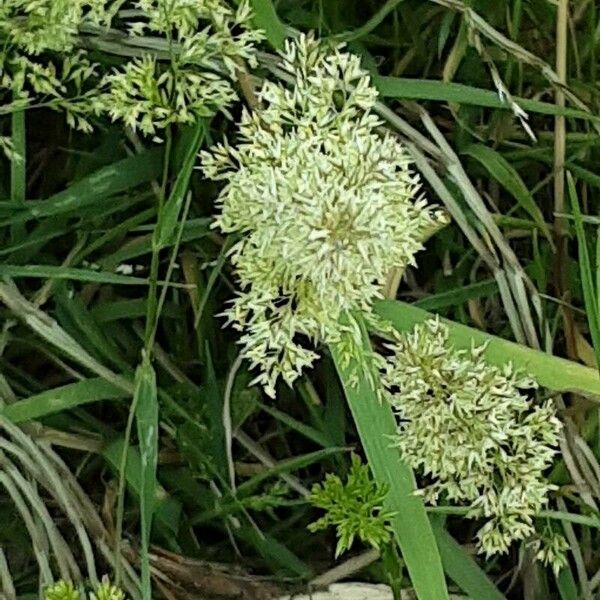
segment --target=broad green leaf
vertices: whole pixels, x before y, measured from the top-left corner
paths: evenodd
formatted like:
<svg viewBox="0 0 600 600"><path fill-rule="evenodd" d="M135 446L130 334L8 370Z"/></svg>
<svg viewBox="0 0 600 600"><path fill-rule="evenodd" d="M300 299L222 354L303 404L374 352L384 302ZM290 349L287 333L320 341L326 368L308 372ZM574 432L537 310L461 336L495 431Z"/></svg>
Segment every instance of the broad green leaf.
<svg viewBox="0 0 600 600"><path fill-rule="evenodd" d="M286 33L285 26L279 18L273 4L272 0L250 0L250 2L254 16L253 21L256 28L264 31L267 39L273 48L280 50L283 48L286 37Z"/></svg>
<svg viewBox="0 0 600 600"><path fill-rule="evenodd" d="M580 600L581 596L579 594L575 580L570 567L566 567L561 570L556 578L557 586L562 600Z"/></svg>
<svg viewBox="0 0 600 600"><path fill-rule="evenodd" d="M141 463L140 482L141 557L141 574L142 596L143 600L151 600L152 595L149 552L152 523L157 485L158 431L158 406L156 376L148 355L144 354L142 362L136 371L134 401Z"/></svg>
<svg viewBox="0 0 600 600"><path fill-rule="evenodd" d="M396 433L396 420L389 405L380 403L370 384L363 375L355 386L351 381L351 372L361 373L366 368L371 369L371 365L353 363L346 367L336 347L331 347L332 352L359 435L371 469L376 480L389 488L385 507L394 513L391 524L409 573L412 585L419 600L444 600L448 597L441 560L432 528L422 501L414 492L416 488L413 472L401 459L398 449L391 446L390 437ZM362 326L365 361L369 360L369 340L363 323Z"/></svg>
<svg viewBox="0 0 600 600"><path fill-rule="evenodd" d="M574 362L535 350L527 347L452 321L441 319L448 325L450 342L457 348L468 349L474 344L478 345L487 344L484 355L490 363L501 366L511 362L518 368L523 370L535 378L540 385L556 391L573 391L590 396L600 396L600 377L597 371ZM435 316L413 305L398 301L382 300L375 305L376 314L388 321L399 331L411 330L416 324Z"/></svg>
<svg viewBox="0 0 600 600"><path fill-rule="evenodd" d="M92 378L48 390L6 406L2 411L3 416L15 423L20 423L68 410L81 405L104 400L111 400L123 398L127 396L126 392L102 378Z"/></svg>
<svg viewBox="0 0 600 600"><path fill-rule="evenodd" d="M497 182L509 192L517 201L520 205L532 218L544 233L547 239L552 243L552 237L543 215L522 179L517 172L500 153L489 147L482 144L474 144L467 147L462 153L467 155L479 162Z"/></svg>

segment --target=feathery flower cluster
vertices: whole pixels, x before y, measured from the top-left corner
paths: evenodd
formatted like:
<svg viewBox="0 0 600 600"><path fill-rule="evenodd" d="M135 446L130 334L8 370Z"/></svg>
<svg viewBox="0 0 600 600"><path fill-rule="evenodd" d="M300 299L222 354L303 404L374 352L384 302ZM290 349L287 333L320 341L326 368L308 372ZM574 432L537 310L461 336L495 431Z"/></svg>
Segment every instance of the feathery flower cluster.
<svg viewBox="0 0 600 600"><path fill-rule="evenodd" d="M410 171L408 153L393 135L379 132L381 122L371 111L377 95L357 56L343 52L341 46L326 53L312 36L302 36L296 41L287 41L281 66L293 80L290 89L266 80L258 96L262 106L259 113L243 112L235 148L226 143L201 154L205 176L227 182L217 201L221 211L214 224L224 232L242 234L231 254L241 288L227 316L242 333L243 354L261 372L256 379L272 397L279 376L290 385L318 356L313 347L319 342L337 344L346 330L357 336L352 326L340 324L342 316L358 309L368 316L390 269L412 264L425 236L444 219L443 214L429 209L423 199L414 200L419 188L419 178Z"/></svg>
<svg viewBox="0 0 600 600"><path fill-rule="evenodd" d="M79 28L85 21L90 20L97 23L99 17L104 11L105 0L3 0L0 10L0 36L8 47L16 46L31 55L37 55L49 51L67 53L74 48Z"/></svg>
<svg viewBox="0 0 600 600"><path fill-rule="evenodd" d="M130 35L153 34L163 36L171 50L171 64L164 64L153 55L136 58L106 77L103 83L109 87L104 102L113 121L120 120L133 129L139 128L144 134L151 135L171 124L189 124L202 117L208 117L220 110L225 110L237 97L230 81L242 60L255 67L254 44L262 39L262 34L249 28L251 13L247 0L243 1L234 12L223 0L139 0L133 4L144 18L127 24ZM173 51L174 43L178 43L177 52Z"/></svg>
<svg viewBox="0 0 600 600"><path fill-rule="evenodd" d="M247 0L243 0L234 11L225 0L4 0L0 7L0 36L4 49L0 59L0 91L11 91L12 100L44 102L66 113L69 125L84 131L91 131L90 116L108 113L113 121L120 120L130 127L151 135L171 124L188 124L226 108L237 98L231 82L242 61L255 66L254 45L263 35L249 27L251 14ZM132 36L153 35L152 45L164 52L150 52L131 59L111 72L103 72L100 66L89 61L84 50L77 49L80 31L84 26L109 27L113 24L123 28Z"/></svg>
<svg viewBox="0 0 600 600"><path fill-rule="evenodd" d="M506 552L513 541L524 539L534 534L533 519L547 502L549 492L555 488L543 477L557 450L560 425L551 402L536 404L524 394L537 386L534 381L516 373L510 364L501 369L487 363L483 358L484 346L465 351L454 350L448 343L448 328L435 318L416 326L412 332L397 335L395 343L388 345L392 355L380 359L382 381L386 396L398 416L398 433L396 442L406 462L432 483L420 491L428 502L435 504L440 497L447 501L466 504L470 507L469 516L487 520L477 534L480 549L488 555Z"/></svg>
<svg viewBox="0 0 600 600"><path fill-rule="evenodd" d="M75 45L79 27L87 22L99 23L106 0L5 0L0 8L0 39L3 45L3 51L0 55L0 90L10 91L13 100L25 102L33 97L39 101L52 101L54 107L65 111L69 124L80 129L89 131L90 127L87 117L94 109L94 102L84 93L87 81L96 76L96 68ZM85 97L85 102L74 102L68 97ZM48 58L47 53L60 54L52 60Z"/></svg>

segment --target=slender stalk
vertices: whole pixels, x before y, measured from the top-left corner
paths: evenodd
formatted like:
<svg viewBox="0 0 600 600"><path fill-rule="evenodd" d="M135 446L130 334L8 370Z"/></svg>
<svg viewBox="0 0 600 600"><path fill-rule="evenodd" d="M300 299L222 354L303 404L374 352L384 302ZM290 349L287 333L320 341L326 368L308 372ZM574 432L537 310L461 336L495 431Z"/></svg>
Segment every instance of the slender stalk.
<svg viewBox="0 0 600 600"><path fill-rule="evenodd" d="M6 599L7 600L16 600L17 597L16 592L9 568L6 558L5 554L0 547L0 581L2 585L3 593Z"/></svg>
<svg viewBox="0 0 600 600"><path fill-rule="evenodd" d="M14 153L11 162L11 174L10 185L11 201L18 203L24 203L26 198L26 110L19 110L11 114L11 133ZM11 235L13 242L20 240L24 237L25 229L23 224L16 224L11 227Z"/></svg>
<svg viewBox="0 0 600 600"><path fill-rule="evenodd" d="M11 161L11 200L14 202L24 202L26 197L26 127L25 110L20 110L12 113L11 117L12 131L12 139L14 155Z"/></svg>
<svg viewBox="0 0 600 600"><path fill-rule="evenodd" d="M554 122L554 155L553 159L554 175L554 211L556 215L554 223L554 232L556 243L555 272L557 296L569 302L569 282L567 278L568 245L566 219L562 216L565 212L565 170L566 132L565 116L557 115ZM556 33L556 72L560 83L566 86L567 66L568 5L568 0L559 0L557 6ZM573 358L577 356L576 343L576 337L573 312L566 306L562 308L568 357ZM565 94L563 88L557 87L555 94L555 104L561 108L565 107Z"/></svg>
<svg viewBox="0 0 600 600"><path fill-rule="evenodd" d="M150 352L152 348L155 334L155 324L158 317L158 274L160 262L160 246L153 241L149 281L150 282L148 294L148 305L146 317L145 344L146 350ZM166 202L169 167L172 148L172 134L170 129L167 129L162 181L158 201L158 208L157 213L159 219Z"/></svg>
<svg viewBox="0 0 600 600"><path fill-rule="evenodd" d="M130 407L126 425L124 441L119 466L119 478L117 500L115 535L115 579L118 586L120 582L121 572L121 564L119 559L121 552L121 544L124 510L125 484L125 474L127 463L128 450L134 423L137 406L138 395L134 393ZM149 360L153 348L159 304L158 291L158 275L160 260L160 247L153 242L150 272L144 348ZM158 216L166 203L166 194L172 145L172 137L170 129L167 129L166 142L161 186L158 198Z"/></svg>

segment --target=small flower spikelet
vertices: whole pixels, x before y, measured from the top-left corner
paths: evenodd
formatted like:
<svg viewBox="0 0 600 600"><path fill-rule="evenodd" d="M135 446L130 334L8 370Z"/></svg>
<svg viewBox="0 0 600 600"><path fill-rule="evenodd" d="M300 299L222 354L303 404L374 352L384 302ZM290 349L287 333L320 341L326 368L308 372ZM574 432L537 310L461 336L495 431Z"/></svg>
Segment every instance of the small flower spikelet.
<svg viewBox="0 0 600 600"><path fill-rule="evenodd" d="M164 69L154 57L148 55L131 61L118 71L106 77L105 81L110 87L107 97L109 114L113 120L121 120L133 130L139 129L143 134L152 135L171 124L192 124L200 117L210 117L221 108L228 105L236 99L236 94L229 83L212 73L200 73L193 69L180 68L175 71Z"/></svg>
<svg viewBox="0 0 600 600"><path fill-rule="evenodd" d="M309 500L311 504L327 511L326 515L309 525L309 530L313 532L335 526L338 539L336 550L336 557L352 547L353 542L356 537L378 549L390 539L390 527L388 522L393 515L388 511L383 510L382 506L387 492L386 488L376 482L371 478L368 466L362 464L358 456L352 454L352 465L345 484L337 475L331 474L326 475L324 482L313 487Z"/></svg>
<svg viewBox="0 0 600 600"><path fill-rule="evenodd" d="M536 554L536 559L546 566L551 566L556 576L557 576L562 569L568 565L567 552L570 548L569 544L563 535L547 528L541 536L531 544Z"/></svg>
<svg viewBox="0 0 600 600"><path fill-rule="evenodd" d="M556 487L549 484L543 474L550 465L557 448L560 425L551 402L535 405L522 392L536 387L535 381L519 376L509 364L501 369L486 363L482 357L485 346L459 352L448 344L448 328L437 320L430 320L415 327L411 333L398 334L395 343L388 347L393 353L386 359L381 359L381 374L386 396L396 412L399 424L396 442L405 461L432 482L420 492L434 505L440 497L449 502L465 503L472 508L468 516L488 519L477 534L480 549L488 555L506 552L512 541L525 539L534 533L533 519L547 502L548 493Z"/></svg>
<svg viewBox="0 0 600 600"><path fill-rule="evenodd" d="M45 589L44 594L44 600L79 600L80 596L79 592L70 581L61 580Z"/></svg>
<svg viewBox="0 0 600 600"><path fill-rule="evenodd" d="M108 577L105 575L95 591L89 594L89 600L126 600L126 596L122 589L111 583Z"/></svg>
<svg viewBox="0 0 600 600"><path fill-rule="evenodd" d="M296 41L288 41L281 66L294 81L289 89L267 81L258 95L263 106L257 114L243 112L237 146L223 145L201 155L205 176L228 183L217 200L221 211L214 224L226 233L239 233L243 237L232 250L232 259L242 288L227 316L244 335L241 339L244 355L261 371L256 380L273 397L278 376L291 384L318 356L300 341L339 343L346 328L357 336L356 328L340 326L340 316L357 309L368 316L390 269L412 264L425 236L444 217L428 209L423 199L413 200L419 188L418 177L409 170L409 159L403 146L391 134L378 132L382 122L371 112L377 94L355 56L336 49L326 53L311 36L302 36Z"/></svg>
<svg viewBox="0 0 600 600"><path fill-rule="evenodd" d="M80 600L81 596L79 590L69 581L61 580L45 589L44 594L44 600ZM86 594L88 600L126 600L126 596L122 589L110 583L109 577L105 575L100 583L91 591Z"/></svg>

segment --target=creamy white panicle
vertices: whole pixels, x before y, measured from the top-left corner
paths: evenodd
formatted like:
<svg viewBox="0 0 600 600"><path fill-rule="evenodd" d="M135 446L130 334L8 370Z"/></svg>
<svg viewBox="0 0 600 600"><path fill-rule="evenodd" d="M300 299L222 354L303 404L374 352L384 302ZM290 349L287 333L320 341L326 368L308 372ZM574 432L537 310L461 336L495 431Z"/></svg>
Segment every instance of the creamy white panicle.
<svg viewBox="0 0 600 600"><path fill-rule="evenodd" d="M291 86L266 81L259 93L261 109L254 113L243 111L235 147L226 142L201 155L205 176L226 182L217 202L221 210L214 223L221 231L241 235L231 254L239 281L239 293L226 316L242 334L243 354L260 372L256 380L273 397L278 377L290 384L319 357L315 350L318 343L337 344L346 330L358 337L357 328L342 324L344 316L357 309L368 317L390 269L411 265L428 232L446 217L428 208L424 199L418 197L419 179L411 170L406 150L396 137L382 130L382 123L372 111L377 95L357 56L344 52L341 46L327 51L310 35L287 42L280 66L294 79Z"/></svg>
<svg viewBox="0 0 600 600"><path fill-rule="evenodd" d="M171 50L174 68L165 68L154 54L132 60L106 77L103 84L109 89L104 99L112 120L121 120L128 126L148 135L154 135L171 124L192 124L199 118L211 116L220 110L226 110L237 97L231 82L240 61L245 61L252 67L256 66L254 43L262 39L262 33L250 28L251 11L247 0L243 0L235 11L223 0L138 0L134 3L142 17L126 24L131 35L161 35L170 43L177 43L177 51Z"/></svg>
<svg viewBox="0 0 600 600"><path fill-rule="evenodd" d="M547 503L549 492L554 489L544 474L556 454L561 426L551 401L537 403L526 396L526 391L536 387L535 382L515 372L509 363L502 368L488 364L483 358L484 346L465 351L456 350L448 343L448 328L435 318L416 326L412 332L397 334L394 343L389 345L390 357L380 359L381 376L386 396L398 416L398 434L395 441L407 463L432 483L420 490L427 501L434 504L441 498L446 502L470 505L469 516L487 519L478 533L480 550L488 555L506 552L513 541L528 538L534 534L534 518Z"/></svg>

